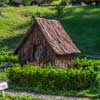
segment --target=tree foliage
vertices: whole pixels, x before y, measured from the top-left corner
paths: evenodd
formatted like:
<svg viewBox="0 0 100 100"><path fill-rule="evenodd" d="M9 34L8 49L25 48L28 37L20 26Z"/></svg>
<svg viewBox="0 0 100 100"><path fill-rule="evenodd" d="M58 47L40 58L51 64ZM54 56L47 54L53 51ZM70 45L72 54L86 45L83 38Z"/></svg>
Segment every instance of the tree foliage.
<svg viewBox="0 0 100 100"><path fill-rule="evenodd" d="M44 3L50 3L54 0L22 0L22 5L30 5L32 1L36 1L38 4L41 3L39 4ZM4 4L12 4L12 2L16 1L14 0L0 0L0 5L2 6Z"/></svg>

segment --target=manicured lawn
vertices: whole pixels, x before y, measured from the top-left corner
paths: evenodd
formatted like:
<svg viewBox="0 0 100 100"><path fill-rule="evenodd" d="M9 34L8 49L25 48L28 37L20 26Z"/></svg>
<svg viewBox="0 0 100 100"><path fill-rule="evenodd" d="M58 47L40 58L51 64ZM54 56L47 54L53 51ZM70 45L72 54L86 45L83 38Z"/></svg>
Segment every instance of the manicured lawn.
<svg viewBox="0 0 100 100"><path fill-rule="evenodd" d="M93 53L95 53L100 54L100 45L99 47L100 41L100 28L99 30L100 22L100 9L99 7L91 6L72 6L64 8L64 15L59 19L61 22L66 31L67 32L68 32L70 36L71 36L73 40L82 52ZM34 16L38 16L40 12L40 16L43 17L54 19L57 19L56 13L55 13L56 11L54 7L36 7L38 6L32 7L28 7L28 6L26 7L6 7L2 9L2 14L0 17L0 49L5 48L3 47L7 46L9 50L13 50L19 43L21 39L26 32L29 27L31 24Z"/></svg>
<svg viewBox="0 0 100 100"><path fill-rule="evenodd" d="M0 45L3 49L4 46L6 46L10 49L8 50L13 49L17 46L20 40L26 32L29 27L31 24L32 20L32 16L33 16L37 13L42 10L42 12L41 12L44 16L44 13L49 13L50 9L49 11L49 8L45 7L46 8L42 7L44 8L38 7L18 7L20 8L14 7L9 7L1 9L3 10L2 12L2 16L0 16Z"/></svg>

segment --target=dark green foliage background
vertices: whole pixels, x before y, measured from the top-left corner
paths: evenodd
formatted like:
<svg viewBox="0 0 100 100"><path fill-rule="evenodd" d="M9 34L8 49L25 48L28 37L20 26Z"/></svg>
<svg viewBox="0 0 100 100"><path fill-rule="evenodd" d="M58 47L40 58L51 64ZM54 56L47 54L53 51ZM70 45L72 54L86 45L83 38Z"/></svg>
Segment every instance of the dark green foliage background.
<svg viewBox="0 0 100 100"><path fill-rule="evenodd" d="M8 61L12 63L18 63L18 61L19 61L17 56L16 56L5 54L1 55L0 56L0 63L2 63L6 61Z"/></svg>

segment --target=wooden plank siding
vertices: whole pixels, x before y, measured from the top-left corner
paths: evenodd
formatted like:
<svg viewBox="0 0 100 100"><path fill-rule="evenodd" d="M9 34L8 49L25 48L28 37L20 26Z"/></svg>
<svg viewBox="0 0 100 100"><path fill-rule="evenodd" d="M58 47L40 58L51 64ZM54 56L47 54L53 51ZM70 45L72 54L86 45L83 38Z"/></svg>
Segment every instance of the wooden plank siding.
<svg viewBox="0 0 100 100"><path fill-rule="evenodd" d="M69 36L64 30L60 24L60 22L55 20L49 20L41 18L36 18L33 25L32 25L23 39L21 43L16 49L14 53L19 55L19 59L22 60L26 60L28 64L32 63L31 64L39 66L43 66L45 64L51 63L52 65L56 65L60 68L71 67L73 66L73 60L72 62L75 53L80 53L80 51L75 45ZM42 46L42 50L40 48L40 50L42 53L37 61L35 61L34 56L36 53L35 48L37 51L36 46ZM43 50L43 52L41 51Z"/></svg>
<svg viewBox="0 0 100 100"><path fill-rule="evenodd" d="M43 64L47 63L51 63L51 64L59 66L60 68L64 68L67 67L72 66L73 53L72 55L56 55L50 47L46 42L42 35L40 31L38 32L37 30L36 32L35 32L29 36L28 41L27 40L25 44L23 44L23 49L22 47L19 53L21 53L18 55L22 55L21 58L24 58L24 55L26 55L26 60L31 59L32 59L32 53L33 53L32 49L32 45L30 45L36 43L37 44L41 43L43 46L45 50L43 51L45 51L43 55L40 60L39 64L41 65L40 62L43 62ZM38 40L37 37L40 37ZM37 31L38 33L37 35Z"/></svg>
<svg viewBox="0 0 100 100"><path fill-rule="evenodd" d="M20 56L21 54L21 59L25 59L24 58L27 60L32 59L33 47L32 48L33 44L41 44L43 46L44 50L44 51L41 57L39 58L41 58L39 64L42 62L43 62L43 64L47 62L49 63L50 61L53 65L54 63L53 62L55 58L54 57L55 54L46 41L44 37L41 32L40 30L39 32L39 28L36 26L35 25L34 32L33 30L32 35L31 33L27 40L27 41L23 43L25 44L23 44L21 49L20 49L18 53L19 53Z"/></svg>

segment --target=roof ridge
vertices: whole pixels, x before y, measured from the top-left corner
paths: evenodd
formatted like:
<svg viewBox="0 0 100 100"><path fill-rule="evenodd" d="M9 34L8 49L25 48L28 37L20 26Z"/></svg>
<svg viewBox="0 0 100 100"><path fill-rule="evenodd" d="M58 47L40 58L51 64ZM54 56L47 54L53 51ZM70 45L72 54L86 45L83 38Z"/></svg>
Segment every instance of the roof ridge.
<svg viewBox="0 0 100 100"><path fill-rule="evenodd" d="M39 17L35 17L35 20L46 20L51 21L55 21L59 22L59 20L51 19L43 18Z"/></svg>

